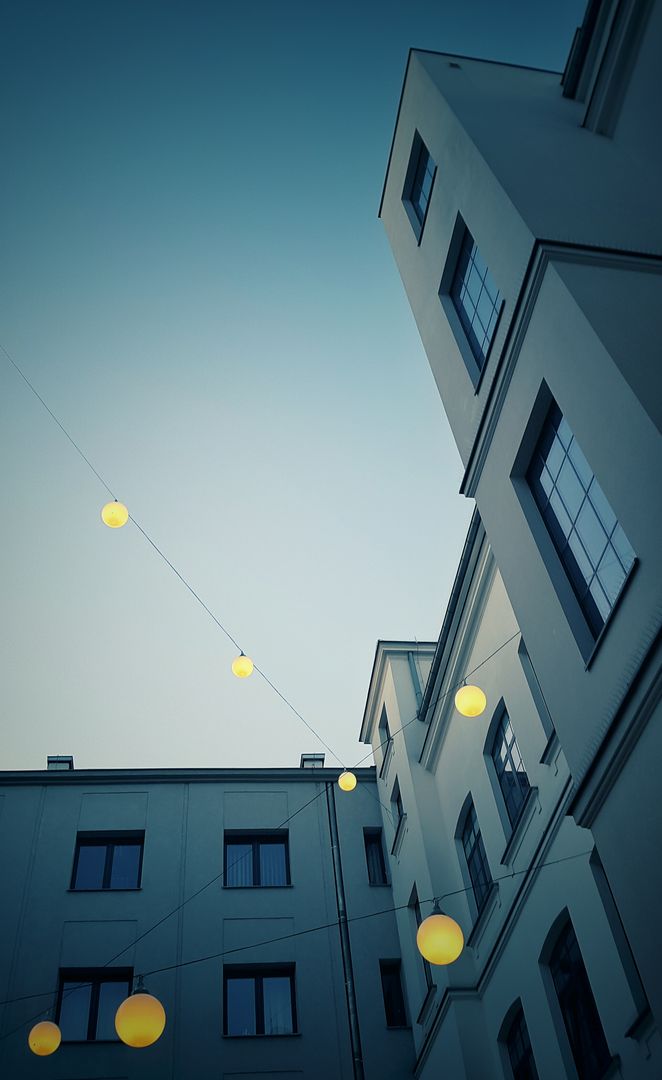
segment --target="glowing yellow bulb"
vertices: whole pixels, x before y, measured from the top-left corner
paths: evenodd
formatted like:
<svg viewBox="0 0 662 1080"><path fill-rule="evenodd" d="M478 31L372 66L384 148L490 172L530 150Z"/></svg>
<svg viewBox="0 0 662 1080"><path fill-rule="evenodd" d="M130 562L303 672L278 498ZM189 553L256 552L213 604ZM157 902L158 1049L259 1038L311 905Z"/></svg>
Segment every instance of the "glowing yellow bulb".
<svg viewBox="0 0 662 1080"><path fill-rule="evenodd" d="M467 717L477 717L483 713L487 705L486 695L478 686L472 685L464 685L458 690L455 696L455 706L458 712Z"/></svg>
<svg viewBox="0 0 662 1080"><path fill-rule="evenodd" d="M449 916L439 913L433 913L422 922L418 929L416 939L418 949L422 956L429 962L436 965L446 965L454 962L460 955L464 946L464 939L462 931L458 923Z"/></svg>
<svg viewBox="0 0 662 1080"><path fill-rule="evenodd" d="M254 669L254 665L252 659L242 653L232 661L232 671L237 678L245 678L250 676Z"/></svg>
<svg viewBox="0 0 662 1080"><path fill-rule="evenodd" d="M133 994L122 1002L116 1013L115 1020L115 1028L120 1039L127 1045L137 1048L149 1046L156 1042L163 1032L166 1022L166 1015L163 1006L159 1000L148 993L140 992Z"/></svg>
<svg viewBox="0 0 662 1080"><path fill-rule="evenodd" d="M348 792L354 790L357 784L357 779L354 773L350 771L343 771L338 778L338 786L344 791Z"/></svg>
<svg viewBox="0 0 662 1080"><path fill-rule="evenodd" d="M101 516L104 523L111 528L119 528L125 525L129 517L129 513L127 507L123 504L115 500L104 505L101 512Z"/></svg>
<svg viewBox="0 0 662 1080"><path fill-rule="evenodd" d="M28 1039L30 1049L36 1056L47 1056L55 1052L61 1044L61 1033L59 1027L54 1023L50 1021L42 1021L33 1026L29 1034Z"/></svg>

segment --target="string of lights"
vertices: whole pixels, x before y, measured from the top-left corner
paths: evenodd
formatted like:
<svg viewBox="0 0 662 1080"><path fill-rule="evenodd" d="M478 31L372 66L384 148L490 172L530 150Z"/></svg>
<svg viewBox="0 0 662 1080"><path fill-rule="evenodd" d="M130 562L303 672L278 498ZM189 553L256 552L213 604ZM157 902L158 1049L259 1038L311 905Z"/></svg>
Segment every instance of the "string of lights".
<svg viewBox="0 0 662 1080"><path fill-rule="evenodd" d="M214 953L143 971L135 978L141 981L154 975L167 973L254 949L295 939L338 926L339 918L328 922L274 937L227 949ZM507 873L491 880L494 884L513 879L527 873L534 874L541 870L580 858L590 857L592 849L560 857ZM408 909L410 903L389 906L373 912L347 916L347 923L355 923ZM470 885L446 892L433 897L420 900L421 904L432 904L437 908L440 902L471 892L474 886ZM36 998L53 996L53 989L46 991L34 993L0 1001L0 1006L15 1004ZM0 1037L0 1042L25 1027L47 1011L42 1009L35 1015ZM69 994L92 984L82 981L70 989ZM123 955L125 949L113 959ZM109 961L106 966L114 961Z"/></svg>

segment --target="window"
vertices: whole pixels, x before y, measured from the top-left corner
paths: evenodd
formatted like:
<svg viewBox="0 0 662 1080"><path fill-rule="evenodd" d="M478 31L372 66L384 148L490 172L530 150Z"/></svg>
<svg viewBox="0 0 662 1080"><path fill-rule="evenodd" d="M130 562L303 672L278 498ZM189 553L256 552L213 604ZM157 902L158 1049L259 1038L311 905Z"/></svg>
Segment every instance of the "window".
<svg viewBox="0 0 662 1080"><path fill-rule="evenodd" d="M469 344L480 373L484 367L494 336L502 304L502 298L469 230L465 228L460 250L450 288L450 296Z"/></svg>
<svg viewBox="0 0 662 1080"><path fill-rule="evenodd" d="M57 1007L57 1020L64 1042L118 1040L114 1024L115 1015L119 1006L130 994L134 975L130 969L103 969L61 969L60 974Z"/></svg>
<svg viewBox="0 0 662 1080"><path fill-rule="evenodd" d="M235 1036L268 1035L284 1035L296 1032L296 1012L294 978L294 965L281 966L224 968L224 1034Z"/></svg>
<svg viewBox="0 0 662 1080"><path fill-rule="evenodd" d="M615 603L635 560L635 554L611 507L558 406L554 403L549 411L527 473L528 483L594 637L599 635Z"/></svg>
<svg viewBox="0 0 662 1080"><path fill-rule="evenodd" d="M567 920L550 955L549 967L577 1072L583 1080L597 1080L602 1077L610 1060L610 1054L587 974L571 922Z"/></svg>
<svg viewBox="0 0 662 1080"><path fill-rule="evenodd" d="M511 825L515 825L530 790L528 778L508 714L504 710L495 735L491 754L499 784Z"/></svg>
<svg viewBox="0 0 662 1080"><path fill-rule="evenodd" d="M418 241L420 241L427 213L436 170L436 165L423 141L417 131L414 138L402 198L406 210Z"/></svg>
<svg viewBox="0 0 662 1080"><path fill-rule="evenodd" d="M382 755L382 763L380 771L380 776L384 776L387 772L393 749L393 739L390 733L387 714L385 706L383 706L380 718L378 733L379 745Z"/></svg>
<svg viewBox="0 0 662 1080"><path fill-rule="evenodd" d="M538 1080L538 1073L536 1067L528 1031L522 1008L519 1006L511 1022L504 1040L514 1080Z"/></svg>
<svg viewBox="0 0 662 1080"><path fill-rule="evenodd" d="M387 874L383 850L382 835L382 829L364 829L364 840L369 883L373 885L387 885Z"/></svg>
<svg viewBox="0 0 662 1080"><path fill-rule="evenodd" d="M143 855L144 833L109 834L78 834L73 868L71 888L75 890L109 890L136 889L140 887Z"/></svg>
<svg viewBox="0 0 662 1080"><path fill-rule="evenodd" d="M409 902L409 906L414 918L415 923L417 928L421 926L422 916L416 888L414 888ZM421 960L426 981L427 989L430 990L434 984L433 981L430 963L421 956Z"/></svg>
<svg viewBox="0 0 662 1080"><path fill-rule="evenodd" d="M470 802L462 831L461 841L477 908L480 913L492 885L492 879L480 830L478 826L474 805Z"/></svg>
<svg viewBox="0 0 662 1080"><path fill-rule="evenodd" d="M285 886L290 884L288 832L249 834L231 834L225 833L225 852L224 883L226 887L254 887Z"/></svg>
<svg viewBox="0 0 662 1080"><path fill-rule="evenodd" d="M401 979L401 965L399 960L381 960L380 965L381 979L387 1027L403 1027L407 1026L406 1014Z"/></svg>

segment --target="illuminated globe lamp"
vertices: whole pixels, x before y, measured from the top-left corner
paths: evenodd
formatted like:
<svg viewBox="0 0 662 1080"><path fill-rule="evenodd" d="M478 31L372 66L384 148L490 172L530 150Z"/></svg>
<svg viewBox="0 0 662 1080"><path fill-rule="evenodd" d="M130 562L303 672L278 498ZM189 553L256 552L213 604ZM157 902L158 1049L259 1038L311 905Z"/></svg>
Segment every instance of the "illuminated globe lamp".
<svg viewBox="0 0 662 1080"><path fill-rule="evenodd" d="M124 504L115 500L104 505L101 511L101 517L103 522L110 528L121 528L126 524L129 518L129 513L127 508Z"/></svg>
<svg viewBox="0 0 662 1080"><path fill-rule="evenodd" d="M460 714L466 717L475 717L479 716L484 712L487 705L486 695L480 687L473 685L465 685L459 688L455 696L455 707Z"/></svg>
<svg viewBox="0 0 662 1080"><path fill-rule="evenodd" d="M447 965L453 963L461 955L464 945L464 937L460 926L455 920L442 912L436 900L432 913L420 925L417 932L416 940L418 949L421 954L429 963L437 965Z"/></svg>
<svg viewBox="0 0 662 1080"><path fill-rule="evenodd" d="M339 775L338 780L338 784L342 791L349 792L354 790L357 785L357 778L353 772L346 770Z"/></svg>
<svg viewBox="0 0 662 1080"><path fill-rule="evenodd" d="M254 665L252 659L244 654L242 650L239 656L234 659L232 663L232 673L238 678L246 678L250 676L254 669Z"/></svg>
<svg viewBox="0 0 662 1080"><path fill-rule="evenodd" d="M166 1016L164 1008L160 1001L145 990L141 977L135 991L120 1004L115 1016L115 1029L120 1039L129 1047L142 1048L154 1044L162 1035L166 1022Z"/></svg>
<svg viewBox="0 0 662 1080"><path fill-rule="evenodd" d="M50 1021L41 1021L32 1027L28 1037L28 1042L30 1050L37 1056L48 1056L52 1054L59 1048L61 1041L61 1032L58 1025Z"/></svg>

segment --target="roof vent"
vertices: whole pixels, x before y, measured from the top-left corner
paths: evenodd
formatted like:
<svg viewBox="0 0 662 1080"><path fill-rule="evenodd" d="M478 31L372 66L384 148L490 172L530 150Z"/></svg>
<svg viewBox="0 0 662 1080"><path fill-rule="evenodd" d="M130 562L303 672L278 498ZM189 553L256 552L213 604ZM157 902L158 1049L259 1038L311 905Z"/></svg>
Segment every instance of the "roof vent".
<svg viewBox="0 0 662 1080"><path fill-rule="evenodd" d="M302 754L300 761L300 768L320 768L324 767L325 757L324 753L319 754Z"/></svg>
<svg viewBox="0 0 662 1080"><path fill-rule="evenodd" d="M73 756L67 755L57 755L53 756L49 755L47 758L47 771L74 771L74 761Z"/></svg>

